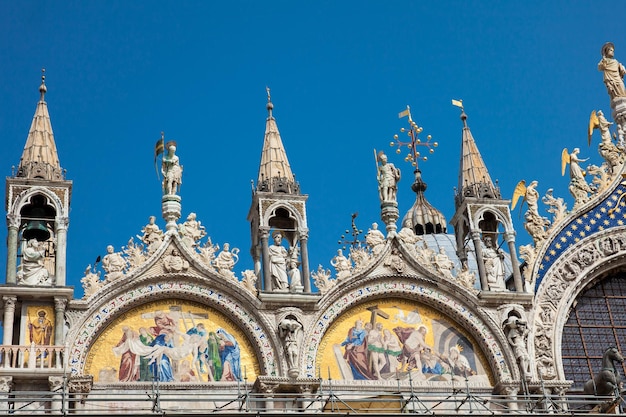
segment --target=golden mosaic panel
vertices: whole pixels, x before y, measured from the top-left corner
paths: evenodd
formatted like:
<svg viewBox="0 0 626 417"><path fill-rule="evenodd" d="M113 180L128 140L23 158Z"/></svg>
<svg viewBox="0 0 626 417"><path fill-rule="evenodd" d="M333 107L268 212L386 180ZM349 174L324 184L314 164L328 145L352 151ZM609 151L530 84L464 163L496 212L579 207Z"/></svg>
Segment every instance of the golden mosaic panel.
<svg viewBox="0 0 626 417"><path fill-rule="evenodd" d="M158 380L162 382L180 382L233 381L254 380L260 372L259 364L251 344L243 332L229 319L219 311L201 304L177 299L168 299L141 305L116 318L98 337L88 352L84 373L94 375L94 382L137 382Z"/></svg>
<svg viewBox="0 0 626 417"><path fill-rule="evenodd" d="M493 383L493 377L486 358L471 335L443 314L427 306L399 299L386 299L361 304L342 314L331 326L321 340L316 360L318 376L338 380L385 380L408 379L410 375L413 380L448 381L452 380L465 381L466 376L469 381Z"/></svg>

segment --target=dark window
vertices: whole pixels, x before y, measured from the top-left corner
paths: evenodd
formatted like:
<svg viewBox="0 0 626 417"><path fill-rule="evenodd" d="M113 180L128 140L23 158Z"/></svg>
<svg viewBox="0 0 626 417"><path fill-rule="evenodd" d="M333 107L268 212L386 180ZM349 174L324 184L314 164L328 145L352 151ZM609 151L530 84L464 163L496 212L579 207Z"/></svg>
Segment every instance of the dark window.
<svg viewBox="0 0 626 417"><path fill-rule="evenodd" d="M620 272L607 278L585 290L579 298L570 312L568 320L563 330L562 339L562 353L565 378L574 381L572 389L582 389L583 384L600 370L602 355L609 346L616 346L623 354L626 347L626 273ZM624 375L624 368L616 364L620 372Z"/></svg>

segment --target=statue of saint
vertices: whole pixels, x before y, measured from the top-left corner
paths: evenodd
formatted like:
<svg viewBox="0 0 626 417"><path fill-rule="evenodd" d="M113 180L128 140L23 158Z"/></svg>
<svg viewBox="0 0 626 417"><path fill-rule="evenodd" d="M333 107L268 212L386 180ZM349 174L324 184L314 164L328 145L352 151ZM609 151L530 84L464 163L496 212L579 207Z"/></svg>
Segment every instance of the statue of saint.
<svg viewBox="0 0 626 417"><path fill-rule="evenodd" d="M623 78L626 73L626 68L614 58L614 52L615 48L613 42L606 42L601 49L602 58L598 65L598 70L604 72L604 82L611 100L617 97L626 97L626 90L624 85Z"/></svg>
<svg viewBox="0 0 626 417"><path fill-rule="evenodd" d="M162 162L163 186L163 191L165 195L173 195L177 194L182 183L182 174L183 168L180 164L179 157L175 155L176 147L175 142L170 142L166 145L167 149L167 153L163 155Z"/></svg>
<svg viewBox="0 0 626 417"><path fill-rule="evenodd" d="M158 225L155 224L156 220L156 216L149 216L149 222L142 230L143 234L140 238L143 243L145 244L149 254L153 253L158 247L162 241L163 237L163 233L160 229Z"/></svg>
<svg viewBox="0 0 626 417"><path fill-rule="evenodd" d="M341 249L337 249L337 254L330 262L332 266L336 269L337 273L336 278L340 280L350 275L351 270L352 266L351 262L344 256Z"/></svg>
<svg viewBox="0 0 626 417"><path fill-rule="evenodd" d="M505 291L506 287L504 279L504 255L502 250L495 248L491 237L487 236L484 240L485 247L483 249L483 256L486 276L490 291Z"/></svg>
<svg viewBox="0 0 626 417"><path fill-rule="evenodd" d="M444 247L439 247L439 253L435 255L434 259L434 263L438 271L447 278L453 278L452 273L453 268L454 270L454 263L447 255Z"/></svg>
<svg viewBox="0 0 626 417"><path fill-rule="evenodd" d="M105 282L110 282L115 280L121 277L124 273L127 267L127 261L123 258L119 252L114 252L114 247L111 245L107 245L107 253L102 260L102 265L106 273L105 278Z"/></svg>
<svg viewBox="0 0 626 417"><path fill-rule="evenodd" d="M50 284L50 279L49 272L45 267L44 263L45 255L45 249L42 243L34 239L30 239L22 252L22 261L17 276L18 282L23 285L33 285Z"/></svg>
<svg viewBox="0 0 626 417"><path fill-rule="evenodd" d="M171 253L163 258L163 266L166 272L170 272L174 273L186 271L189 267L189 262L182 257L177 249L172 249Z"/></svg>
<svg viewBox="0 0 626 417"><path fill-rule="evenodd" d="M387 156L382 151L378 153L377 162L381 164L377 164L378 172L377 178L379 186L379 195L381 202L396 202L397 184L400 179L401 174L399 169L392 164L387 162Z"/></svg>
<svg viewBox="0 0 626 417"><path fill-rule="evenodd" d="M378 223L372 223L372 227L368 231L365 237L366 244L371 248L374 255L377 255L383 250L385 242L385 238L382 232L378 228Z"/></svg>
<svg viewBox="0 0 626 417"><path fill-rule="evenodd" d="M238 261L238 255L239 249L234 248L231 253L229 243L224 243L223 249L218 255L213 262L219 274L226 277L235 279L235 275L232 270L234 266Z"/></svg>
<svg viewBox="0 0 626 417"><path fill-rule="evenodd" d="M283 291L289 289L289 279L287 271L287 262L289 258L287 250L281 245L282 239L282 234L278 231L273 234L274 244L268 247L270 262L270 274L271 274L273 289Z"/></svg>
<svg viewBox="0 0 626 417"><path fill-rule="evenodd" d="M191 212L187 217L186 221L180 225L179 230L181 236L183 241L187 247L193 247L198 246L196 242L206 235L206 232L204 226L202 226L200 222L195 219L197 218L196 213Z"/></svg>

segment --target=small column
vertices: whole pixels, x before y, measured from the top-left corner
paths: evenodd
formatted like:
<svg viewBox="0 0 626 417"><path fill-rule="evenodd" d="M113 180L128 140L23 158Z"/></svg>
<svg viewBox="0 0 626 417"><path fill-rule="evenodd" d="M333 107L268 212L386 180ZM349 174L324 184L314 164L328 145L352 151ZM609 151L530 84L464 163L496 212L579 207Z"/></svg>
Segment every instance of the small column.
<svg viewBox="0 0 626 417"><path fill-rule="evenodd" d="M3 299L4 316L3 317L3 345L13 345L13 336L14 316L17 297L13 296L4 296ZM5 360L9 357L5 356Z"/></svg>
<svg viewBox="0 0 626 417"><path fill-rule="evenodd" d="M56 297L54 298L55 310L55 324L54 341L54 345L64 345L64 328L65 322L64 315L68 300L64 298Z"/></svg>
<svg viewBox="0 0 626 417"><path fill-rule="evenodd" d="M11 390L13 385L12 376L2 376L0 379L0 414L6 414L9 410L9 394Z"/></svg>
<svg viewBox="0 0 626 417"><path fill-rule="evenodd" d="M503 235L508 245L513 273L515 287L517 292L523 292L525 291L523 282L520 271L520 267L516 252L515 243L515 234L508 232Z"/></svg>
<svg viewBox="0 0 626 417"><path fill-rule="evenodd" d="M55 219L56 237L57 241L56 244L55 269L56 267L55 276L55 286L66 286L66 266L67 234L67 230L69 223L69 217L58 217Z"/></svg>
<svg viewBox="0 0 626 417"><path fill-rule="evenodd" d="M268 292L272 292L271 269L269 255L269 244L268 246L270 228L262 227L260 228L261 244L262 257L263 267L263 281L264 291ZM261 288L258 289L261 290Z"/></svg>
<svg viewBox="0 0 626 417"><path fill-rule="evenodd" d="M302 276L303 280L304 290L305 293L311 293L310 270L309 266L308 253L308 230L300 231L300 238L301 260Z"/></svg>
<svg viewBox="0 0 626 417"><path fill-rule="evenodd" d="M385 224L388 238L395 237L397 228L396 221L398 220L399 216L398 206L396 201L383 201L381 204L381 218Z"/></svg>
<svg viewBox="0 0 626 417"><path fill-rule="evenodd" d="M471 232L472 241L473 241L480 278L481 283L481 287L483 291L489 291L489 286L487 280L482 250L482 243L480 237L480 232Z"/></svg>
<svg viewBox="0 0 626 417"><path fill-rule="evenodd" d="M20 216L9 214L7 217L8 234L7 239L7 253L6 276L6 284L16 284L17 260L18 231L21 218Z"/></svg>
<svg viewBox="0 0 626 417"><path fill-rule="evenodd" d="M167 194L162 197L162 216L166 222L166 232L176 231L178 230L177 221L181 216L181 197L177 195L171 194L167 195Z"/></svg>

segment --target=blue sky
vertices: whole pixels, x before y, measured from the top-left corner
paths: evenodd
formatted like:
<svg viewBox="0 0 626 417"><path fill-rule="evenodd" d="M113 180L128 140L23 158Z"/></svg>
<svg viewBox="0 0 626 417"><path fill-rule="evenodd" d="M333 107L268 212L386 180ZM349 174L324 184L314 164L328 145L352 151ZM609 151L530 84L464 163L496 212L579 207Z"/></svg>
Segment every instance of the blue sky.
<svg viewBox="0 0 626 417"><path fill-rule="evenodd" d="M541 195L550 187L572 207L567 178L560 175L560 150L581 147L581 155L600 165L596 136L591 147L586 146L586 128L591 110L600 109L610 115L609 100L597 67L603 42L614 41L618 60L626 61L626 42L615 16L626 16L626 2L485 2L471 1L219 2L111 1L94 2L0 1L0 136L4 145L0 165L7 177L19 161L38 98L40 69L45 66L48 90L47 99L61 163L73 185L68 243L68 282L82 295L80 279L85 268L111 244L118 250L147 223L149 215L160 216L161 188L153 167L153 146L163 130L167 139L176 140L184 172L182 191L183 216L195 211L215 244L227 242L242 250L236 273L249 268L250 227L246 217L251 201L250 180L256 180L267 113L265 86L271 87L274 112L292 168L308 200L310 268L329 267L341 233L350 226L350 214L358 210L357 226L365 230L380 217L372 149L384 149L403 172L398 198L401 216L413 205L412 168L387 146L392 137L407 122L396 115L410 104L415 121L440 144L436 151L421 167L429 201L451 219L454 212L453 189L457 184L462 123L451 99L463 99L469 124L491 175L508 199L519 179L538 180ZM515 213L519 244L529 243L519 212ZM0 248L0 270L5 271L6 247ZM0 241L5 242L6 228L0 229Z"/></svg>

